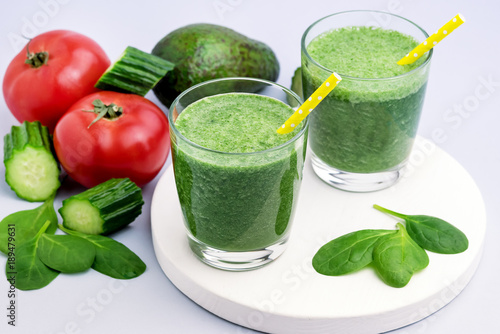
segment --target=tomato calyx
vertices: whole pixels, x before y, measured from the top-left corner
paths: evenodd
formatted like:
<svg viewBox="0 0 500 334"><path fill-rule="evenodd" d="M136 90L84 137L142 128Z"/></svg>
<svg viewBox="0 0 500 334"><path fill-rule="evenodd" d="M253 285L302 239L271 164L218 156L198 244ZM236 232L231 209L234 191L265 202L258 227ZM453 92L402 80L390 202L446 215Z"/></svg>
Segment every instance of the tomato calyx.
<svg viewBox="0 0 500 334"><path fill-rule="evenodd" d="M42 66L43 65L47 64L49 57L49 53L46 51L39 52L35 53L31 53L29 50L29 45L31 41L31 38L26 47L27 58L24 62L29 65L33 68L38 68Z"/></svg>
<svg viewBox="0 0 500 334"><path fill-rule="evenodd" d="M88 128L101 119L104 118L111 120L119 118L123 112L123 108L113 103L108 105L104 104L100 99L95 99L92 103L95 109L89 110L81 110L87 112L91 112L97 114L97 117L89 124Z"/></svg>

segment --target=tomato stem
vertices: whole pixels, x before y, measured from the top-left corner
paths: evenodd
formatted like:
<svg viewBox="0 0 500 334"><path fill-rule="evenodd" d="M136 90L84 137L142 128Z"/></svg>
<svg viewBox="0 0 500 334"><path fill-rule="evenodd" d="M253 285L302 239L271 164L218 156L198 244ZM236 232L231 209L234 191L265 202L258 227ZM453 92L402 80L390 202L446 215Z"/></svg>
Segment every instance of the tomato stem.
<svg viewBox="0 0 500 334"><path fill-rule="evenodd" d="M34 53L30 53L29 48L29 44L31 43L31 38L27 44L26 48L27 54L27 58L24 62L34 68L38 68L48 63L47 62L49 57L49 53L45 51Z"/></svg>
<svg viewBox="0 0 500 334"><path fill-rule="evenodd" d="M118 118L122 115L123 111L122 107L120 107L113 103L109 105L104 104L100 99L97 99L92 102L94 109L92 110L82 110L86 112L91 112L97 114L97 117L89 124L88 128L98 121L103 118L110 119L110 120Z"/></svg>

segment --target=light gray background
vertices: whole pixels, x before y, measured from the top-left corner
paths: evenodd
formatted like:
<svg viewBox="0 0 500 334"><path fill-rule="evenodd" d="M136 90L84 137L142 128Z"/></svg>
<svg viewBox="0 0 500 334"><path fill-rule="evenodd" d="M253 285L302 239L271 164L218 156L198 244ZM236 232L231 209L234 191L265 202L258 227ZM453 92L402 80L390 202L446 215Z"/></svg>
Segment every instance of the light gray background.
<svg viewBox="0 0 500 334"><path fill-rule="evenodd" d="M412 20L431 33L460 11L468 21L436 47L419 134L434 141L464 166L476 181L483 194L488 214L488 229L483 259L471 283L452 303L424 320L394 332L398 334L435 333L500 333L500 268L499 261L500 249L498 220L500 213L498 198L500 161L499 150L500 137L499 124L500 81L499 4L494 0L458 1L430 0L294 1L246 0L162 1L32 0L27 1L4 1L4 7L0 12L0 73L1 79L8 64L23 45L16 42L22 32L29 37L52 29L68 29L80 32L96 40L113 61L128 44L148 51L168 32L191 23L207 22L227 26L271 46L278 56L281 66L279 83L288 86L294 69L300 64L300 39L303 32L312 22L330 13L354 9L373 9L393 12ZM43 290L20 293L17 300L18 311L17 328L7 326L6 310L8 285L2 273L0 279L0 333L40 333L44 334L77 333L250 333L253 332L218 318L198 306L177 290L163 274L155 258L151 238L149 209L157 178L144 188L145 201L144 212L138 220L115 237L137 253L148 264L148 270L140 278L125 282L114 280L91 271L82 274L62 275ZM0 218L19 210L38 206L19 200L2 180L0 186ZM6 134L12 125L18 124L0 98L0 135ZM58 208L62 199L82 189L73 183L59 192L56 202ZM5 256L0 256L0 268L5 264ZM152 93L149 98L158 103ZM0 173L5 174L2 163Z"/></svg>

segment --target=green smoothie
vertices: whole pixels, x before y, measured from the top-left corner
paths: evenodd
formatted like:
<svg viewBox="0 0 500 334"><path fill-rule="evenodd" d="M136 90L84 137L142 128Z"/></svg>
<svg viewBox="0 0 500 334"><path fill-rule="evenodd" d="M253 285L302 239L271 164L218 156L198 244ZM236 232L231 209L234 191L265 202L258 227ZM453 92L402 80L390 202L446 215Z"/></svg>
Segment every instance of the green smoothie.
<svg viewBox="0 0 500 334"><path fill-rule="evenodd" d="M190 143L179 137L172 141L174 170L179 198L187 226L193 237L209 246L226 251L244 251L260 249L275 243L286 237L295 206L303 169L307 133L297 140L289 141L301 130L301 126L288 135L278 135L275 130L295 111L279 100L259 95L242 93L229 93L204 98L189 105L176 119L175 127Z"/></svg>
<svg viewBox="0 0 500 334"><path fill-rule="evenodd" d="M427 60L427 55L412 64L403 66L397 65L397 61L419 44L414 38L396 31L370 27L345 27L328 31L314 38L307 46L307 52L314 61L324 67L341 75L343 80L321 103L310 116L310 143L313 153L326 164L339 170L356 173L374 173L398 168L407 158L411 150L417 129L424 98L428 74L428 66L423 70L418 68ZM311 95L329 75L328 71L312 62L303 53L302 62L304 96Z"/></svg>

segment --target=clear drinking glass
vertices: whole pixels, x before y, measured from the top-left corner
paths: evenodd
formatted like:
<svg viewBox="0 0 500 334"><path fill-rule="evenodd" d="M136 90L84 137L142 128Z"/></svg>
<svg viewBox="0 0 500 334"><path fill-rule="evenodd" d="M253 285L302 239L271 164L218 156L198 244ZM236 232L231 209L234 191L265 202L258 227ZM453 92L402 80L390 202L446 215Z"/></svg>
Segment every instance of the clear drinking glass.
<svg viewBox="0 0 500 334"><path fill-rule="evenodd" d="M432 49L425 57L425 61L418 67L402 75L384 78L360 78L351 76L347 73L339 73L343 80L315 109L309 116L310 125L309 142L312 155L312 163L315 173L323 180L334 187L355 192L373 191L389 187L398 180L411 150L417 130L424 99L432 54ZM311 41L320 35L333 29L356 26L378 26L384 29L393 30L412 36L420 43L429 36L424 30L409 20L396 15L374 11L349 11L334 14L323 18L312 24L303 34L301 42L302 77L304 97L311 95L333 71L339 72L334 68L327 68L313 59L308 52L307 47Z"/></svg>
<svg viewBox="0 0 500 334"><path fill-rule="evenodd" d="M264 151L248 153L230 153L211 150L195 144L180 133L175 124L177 117L191 104L205 97L219 94L240 92L272 97L285 103L295 110L300 106L302 101L295 93L277 84L264 80L249 78L225 78L205 82L192 87L181 94L173 103L168 114L171 138L173 164L176 184L190 247L196 256L209 265L222 269L238 271L256 268L265 265L279 256L285 249L289 235L302 177L307 141L307 121L303 122L302 129L291 139L283 144Z"/></svg>

